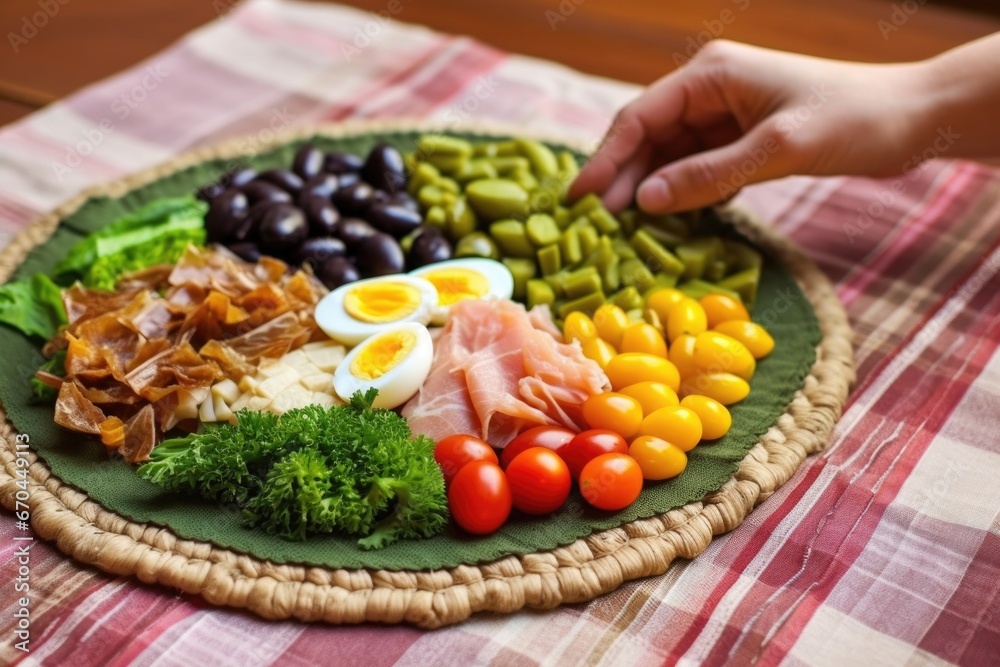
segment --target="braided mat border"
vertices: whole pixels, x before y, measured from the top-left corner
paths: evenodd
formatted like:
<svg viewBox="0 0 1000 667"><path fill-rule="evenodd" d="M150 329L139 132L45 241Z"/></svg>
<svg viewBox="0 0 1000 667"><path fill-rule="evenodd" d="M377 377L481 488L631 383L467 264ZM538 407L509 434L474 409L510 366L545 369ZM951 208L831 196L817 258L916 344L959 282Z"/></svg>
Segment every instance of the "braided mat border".
<svg viewBox="0 0 1000 667"><path fill-rule="evenodd" d="M772 228L737 209L724 212L740 231L763 247L793 273L815 311L823 335L813 367L785 411L744 458L735 474L717 491L698 501L658 516L597 532L551 551L505 557L490 563L427 571L352 570L276 564L202 542L180 539L164 527L133 522L105 509L74 488L61 482L34 453L29 453L29 502L33 531L73 559L115 575L127 575L195 594L216 605L244 608L266 619L289 619L336 624L374 622L434 628L462 621L477 612L511 613L524 608L550 609L562 604L583 602L612 591L628 580L663 574L675 558L695 558L718 535L736 529L754 507L786 483L803 460L825 446L854 380L852 333L845 313L826 277L791 241ZM61 221L94 195L115 197L207 159L237 157L248 143L242 139L187 153L164 164L87 191L37 219L0 253L0 282L7 280L29 250L46 241ZM261 151L316 134L334 137L390 131L446 131L450 128L417 120L367 121L300 128L259 146ZM15 430L0 409L0 502L13 511L17 491ZM492 125L462 126L460 130L488 135L524 134L524 129ZM580 149L579 138L538 137Z"/></svg>

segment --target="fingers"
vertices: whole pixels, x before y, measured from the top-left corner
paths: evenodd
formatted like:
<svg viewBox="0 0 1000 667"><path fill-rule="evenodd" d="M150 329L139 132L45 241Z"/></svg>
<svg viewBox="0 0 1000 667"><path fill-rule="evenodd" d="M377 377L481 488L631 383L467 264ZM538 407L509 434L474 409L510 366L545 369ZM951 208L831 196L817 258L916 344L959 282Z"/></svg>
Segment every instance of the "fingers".
<svg viewBox="0 0 1000 667"><path fill-rule="evenodd" d="M763 123L735 142L671 162L646 178L639 186L636 196L639 207L650 213L664 213L690 209L708 205L727 199L743 186L794 173L793 157L788 150L783 150L777 134L769 123Z"/></svg>

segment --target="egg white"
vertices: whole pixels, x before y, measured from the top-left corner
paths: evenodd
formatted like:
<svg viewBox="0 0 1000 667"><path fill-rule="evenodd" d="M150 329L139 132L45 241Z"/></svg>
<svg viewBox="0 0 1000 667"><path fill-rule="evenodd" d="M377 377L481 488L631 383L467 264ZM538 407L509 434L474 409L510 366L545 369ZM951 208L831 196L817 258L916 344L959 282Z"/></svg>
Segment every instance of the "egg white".
<svg viewBox="0 0 1000 667"><path fill-rule="evenodd" d="M421 278L404 274L395 274L356 281L340 286L322 298L315 308L314 315L317 324L330 338L349 346L357 345L370 336L402 323L413 322L424 325L430 322L438 301L437 291L433 284ZM357 319L345 309L345 297L354 289L379 282L393 282L406 284L416 289L420 296L420 302L416 310L408 315L388 322L368 322Z"/></svg>
<svg viewBox="0 0 1000 667"><path fill-rule="evenodd" d="M414 322L395 325L370 337L350 351L334 373L333 386L336 393L345 401L349 402L352 395L359 390L364 392L371 388L377 389L379 393L373 404L377 408L395 408L409 400L419 389L429 374L433 357L433 344L430 334L425 326ZM352 366L359 355L363 354L365 349L385 337L396 335L401 332L408 332L415 337L414 345L407 355L393 368L380 377L370 380L355 376L352 371Z"/></svg>
<svg viewBox="0 0 1000 667"><path fill-rule="evenodd" d="M479 298L509 299L513 296L514 282L513 277L509 269L501 262L487 258L459 258L426 265L410 272L411 276L423 278L436 271L451 269L465 269L482 275L486 280L488 286L487 292ZM456 304L444 305L436 299L431 321L434 324L444 324L447 320L450 310Z"/></svg>

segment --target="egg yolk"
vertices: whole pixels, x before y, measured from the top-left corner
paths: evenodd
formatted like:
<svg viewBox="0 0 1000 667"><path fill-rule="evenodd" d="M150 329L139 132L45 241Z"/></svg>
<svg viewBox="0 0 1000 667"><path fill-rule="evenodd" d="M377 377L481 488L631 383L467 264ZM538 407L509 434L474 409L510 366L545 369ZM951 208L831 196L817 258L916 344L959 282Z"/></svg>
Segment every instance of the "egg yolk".
<svg viewBox="0 0 1000 667"><path fill-rule="evenodd" d="M465 299L477 299L483 297L489 290L489 283L484 275L476 271L465 268L451 268L429 271L421 276L436 286L439 297L439 305L448 306Z"/></svg>
<svg viewBox="0 0 1000 667"><path fill-rule="evenodd" d="M367 285L362 285L348 291L344 298L344 309L352 317L363 322L374 323L392 322L408 316L415 312L421 304L421 295L418 289L406 283L386 281Z"/></svg>
<svg viewBox="0 0 1000 667"><path fill-rule="evenodd" d="M414 349L416 342L416 337L409 331L396 331L389 334L374 337L357 355L350 367L351 374L360 379L368 381L377 379L389 372L403 361Z"/></svg>

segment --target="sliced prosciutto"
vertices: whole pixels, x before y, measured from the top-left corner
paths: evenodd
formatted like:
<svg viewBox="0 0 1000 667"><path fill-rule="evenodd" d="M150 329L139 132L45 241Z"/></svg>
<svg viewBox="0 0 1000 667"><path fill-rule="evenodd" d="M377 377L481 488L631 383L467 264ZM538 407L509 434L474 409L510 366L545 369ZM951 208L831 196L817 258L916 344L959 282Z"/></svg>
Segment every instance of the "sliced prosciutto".
<svg viewBox="0 0 1000 667"><path fill-rule="evenodd" d="M437 339L431 372L418 393L402 410L413 432L424 434L436 440L455 433L477 434L495 447L503 447L521 431L535 425L554 424L578 430L584 428L579 407L587 397L610 389L609 381L597 364L583 356L579 345L562 343L547 310L536 308L530 314L520 305L509 301L468 300L453 307L448 323Z"/></svg>

